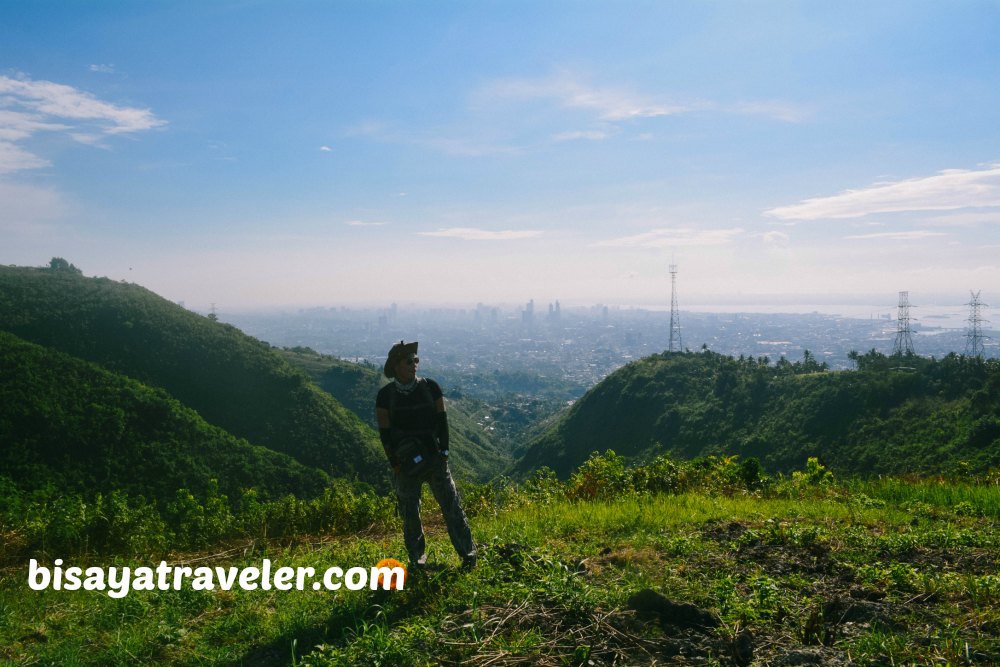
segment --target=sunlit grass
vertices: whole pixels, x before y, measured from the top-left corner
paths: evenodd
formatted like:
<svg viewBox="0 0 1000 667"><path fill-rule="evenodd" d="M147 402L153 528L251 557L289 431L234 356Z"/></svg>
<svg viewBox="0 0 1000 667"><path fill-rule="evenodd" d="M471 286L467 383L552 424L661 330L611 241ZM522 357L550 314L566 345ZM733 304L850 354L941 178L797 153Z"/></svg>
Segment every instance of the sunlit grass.
<svg viewBox="0 0 1000 667"><path fill-rule="evenodd" d="M522 661L575 662L591 648L568 645L562 631L581 633L609 614L622 614L632 593L647 587L720 616L723 635L748 627L758 636L762 660L780 647L823 640L860 664L963 663L964 656L1000 655L995 627L1000 627L1000 579L989 567L999 559L995 525L987 512L955 511L952 501L988 508L992 494L964 488L949 496L931 482L910 491L888 484L856 484L804 490L798 497L700 493L637 495L590 501L524 498L472 518L473 531L482 551L478 569L463 573L432 502L427 504L430 574L408 580L404 591L137 591L118 601L101 592L31 591L19 567L0 574L0 662L72 665L160 664L397 665L484 662L500 656L515 656ZM307 538L292 545L247 542L245 550L202 561L216 565L251 566L266 557L291 567L367 566L386 556L404 558L398 533L329 539ZM829 631L823 627L823 607L859 592L866 609L878 609L867 625ZM150 565L140 557L106 559L90 556L91 564ZM658 628L637 625L636 636L656 642Z"/></svg>
<svg viewBox="0 0 1000 667"><path fill-rule="evenodd" d="M893 527L909 525L913 515L893 507L856 507L844 502L826 499L791 500L787 499L764 499L748 496L728 497L689 493L675 496L637 496L618 500L579 502L563 500L525 506L485 521L484 530L493 530L498 536L514 532L536 540L553 536L571 537L583 533L598 533L609 537L622 536L632 537L678 531L683 532L685 528L710 522L733 521L763 522L767 519L845 524L874 525Z"/></svg>
<svg viewBox="0 0 1000 667"><path fill-rule="evenodd" d="M1000 484L967 483L959 481L938 479L903 480L896 478L885 478L880 480L854 482L849 486L852 491L865 494L899 506L915 503L924 503L939 508L944 508L961 513L996 518L1000 517Z"/></svg>

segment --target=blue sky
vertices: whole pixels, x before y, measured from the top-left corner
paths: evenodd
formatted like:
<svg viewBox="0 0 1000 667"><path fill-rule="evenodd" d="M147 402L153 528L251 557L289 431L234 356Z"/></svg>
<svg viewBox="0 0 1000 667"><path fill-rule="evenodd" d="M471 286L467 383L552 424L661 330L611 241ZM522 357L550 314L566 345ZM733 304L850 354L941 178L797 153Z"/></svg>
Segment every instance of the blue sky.
<svg viewBox="0 0 1000 667"><path fill-rule="evenodd" d="M682 307L716 303L895 303L897 290L910 290L912 302L963 303L973 288L999 304L1000 244L1000 1L813 2L61 2L0 0L0 263L38 266L59 255L91 274L136 282L196 309L348 304L522 302L669 304L669 264L676 261Z"/></svg>

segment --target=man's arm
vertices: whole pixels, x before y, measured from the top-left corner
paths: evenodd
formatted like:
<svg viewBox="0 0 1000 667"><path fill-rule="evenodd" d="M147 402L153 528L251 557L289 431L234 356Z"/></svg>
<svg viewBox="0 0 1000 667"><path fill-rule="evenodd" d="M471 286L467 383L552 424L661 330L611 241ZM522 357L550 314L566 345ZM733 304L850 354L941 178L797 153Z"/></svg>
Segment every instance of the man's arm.
<svg viewBox="0 0 1000 667"><path fill-rule="evenodd" d="M376 407L376 414L379 430L379 435L385 455L393 468L398 470L399 464L392 451L391 435L391 423L388 409Z"/></svg>
<svg viewBox="0 0 1000 667"><path fill-rule="evenodd" d="M449 454L449 429L443 396L435 400L436 416L436 429L438 440L439 451L447 458Z"/></svg>

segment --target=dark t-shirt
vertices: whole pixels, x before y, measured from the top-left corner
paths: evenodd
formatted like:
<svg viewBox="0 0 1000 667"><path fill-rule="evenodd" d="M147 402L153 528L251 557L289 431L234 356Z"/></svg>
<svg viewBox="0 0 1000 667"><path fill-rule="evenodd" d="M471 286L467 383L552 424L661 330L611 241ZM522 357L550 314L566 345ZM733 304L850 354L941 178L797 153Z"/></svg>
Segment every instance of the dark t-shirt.
<svg viewBox="0 0 1000 667"><path fill-rule="evenodd" d="M436 401L444 396L441 387L433 380L420 377L417 381L418 385L413 391L406 393L399 392L393 381L386 385L377 393L376 406L390 412L390 426L393 431L399 434L433 433L436 428Z"/></svg>

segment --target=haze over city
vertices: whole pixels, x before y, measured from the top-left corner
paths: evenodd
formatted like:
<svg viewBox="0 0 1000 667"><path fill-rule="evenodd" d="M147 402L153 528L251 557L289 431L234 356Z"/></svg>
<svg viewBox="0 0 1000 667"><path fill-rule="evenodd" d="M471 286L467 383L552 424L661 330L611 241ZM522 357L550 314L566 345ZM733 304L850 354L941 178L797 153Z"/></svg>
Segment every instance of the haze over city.
<svg viewBox="0 0 1000 667"><path fill-rule="evenodd" d="M197 310L347 304L474 304L478 302L670 305L670 263L678 264L682 307L761 304L871 304L891 311L897 291L909 290L916 303L963 304L978 289L987 303L1000 303L1000 131L996 111L1000 106L1000 5L996 2L543 2L435 3L195 2L92 3L0 1L0 264L45 265L52 256L63 256L88 274L135 282Z"/></svg>

